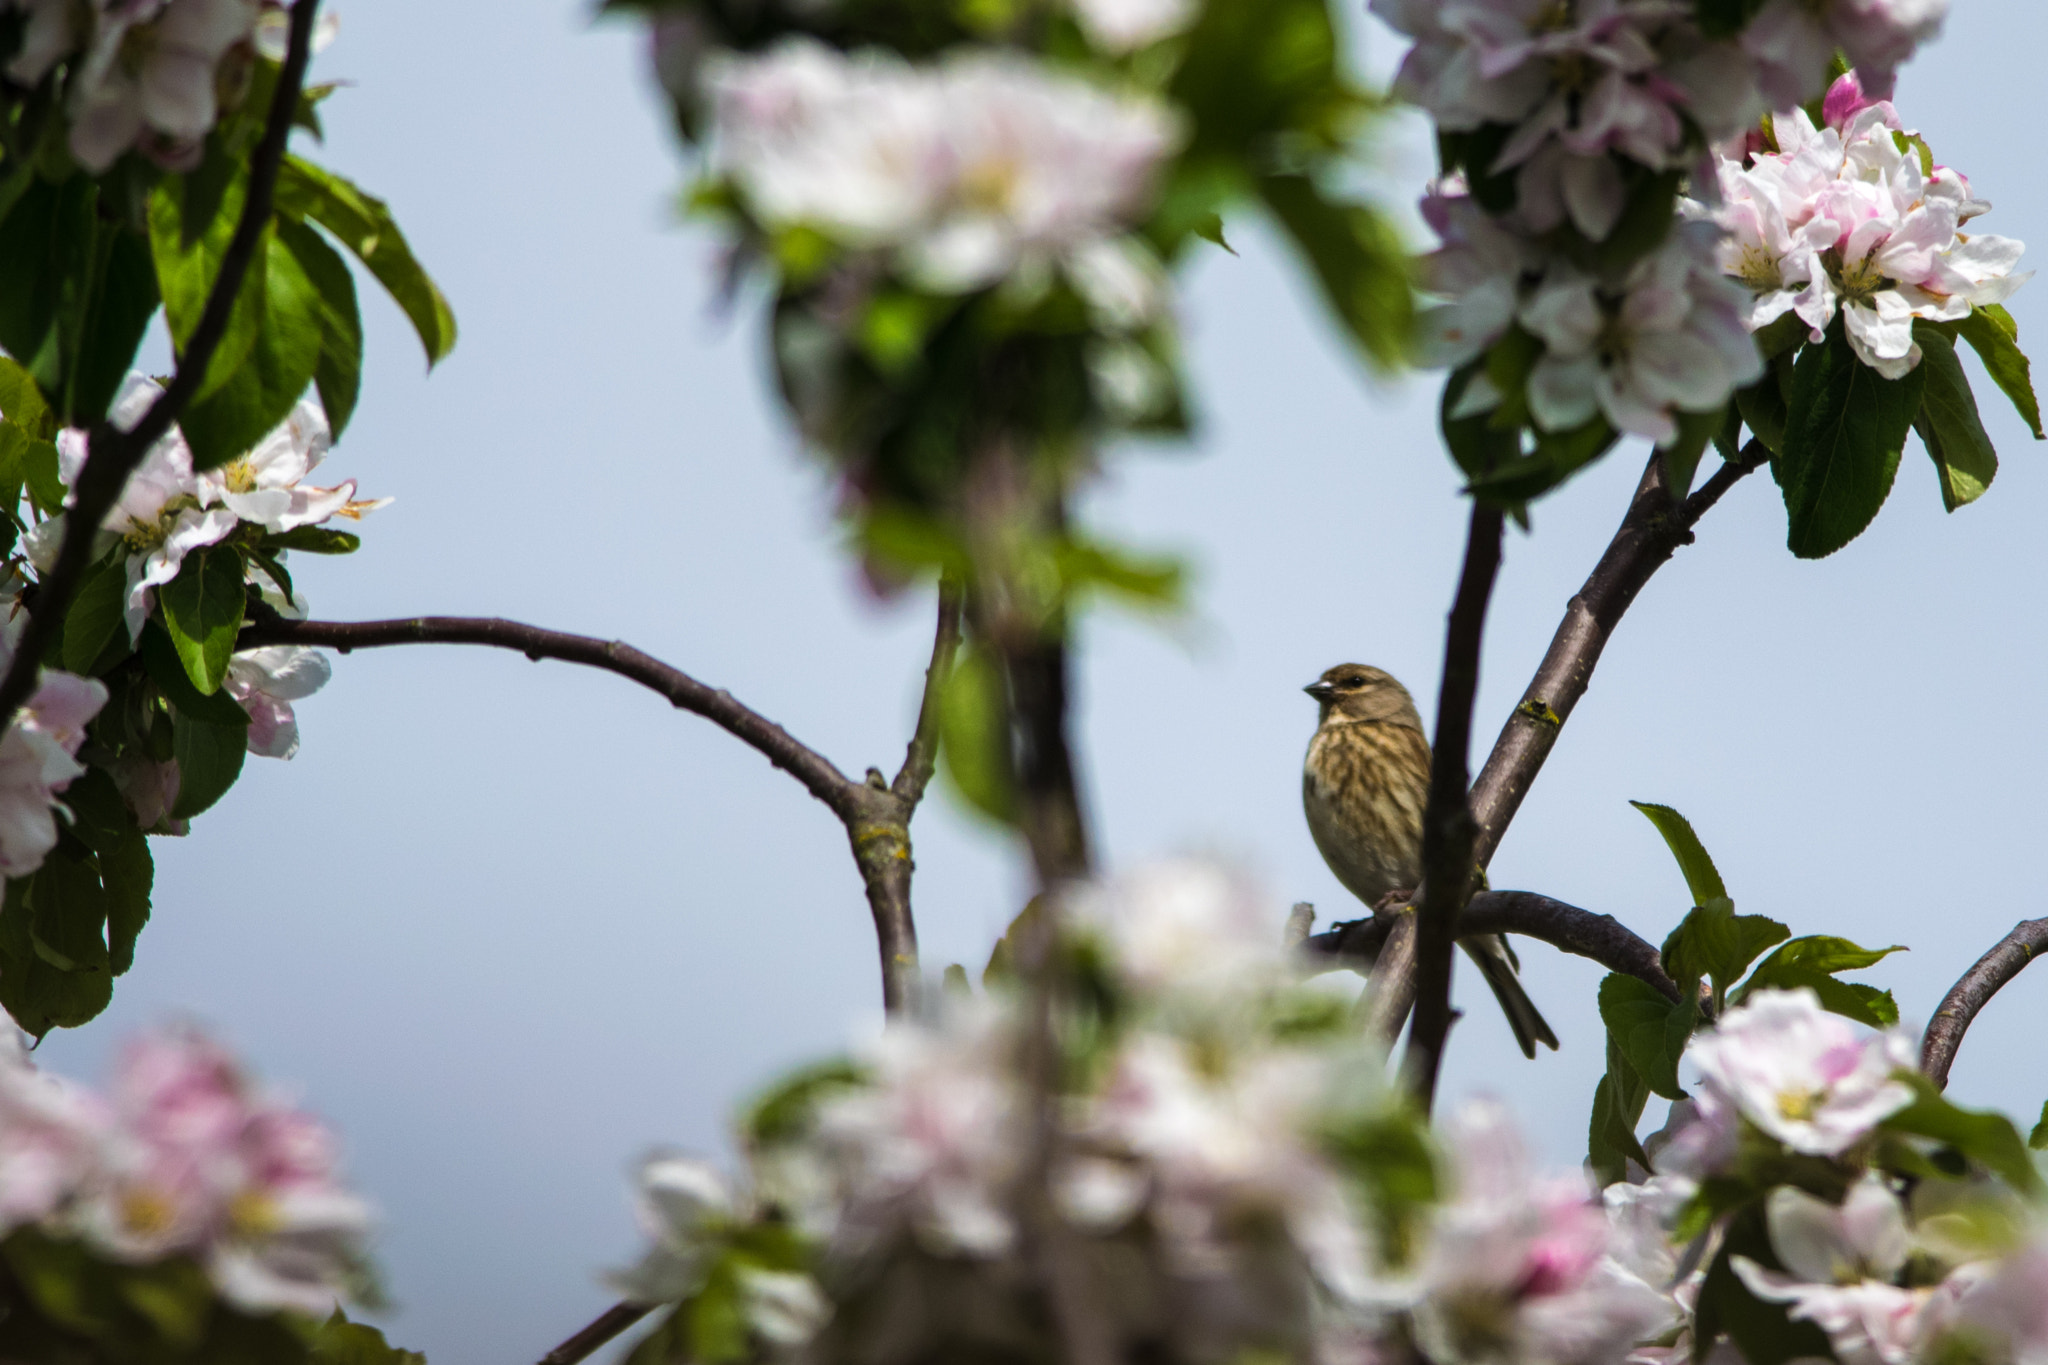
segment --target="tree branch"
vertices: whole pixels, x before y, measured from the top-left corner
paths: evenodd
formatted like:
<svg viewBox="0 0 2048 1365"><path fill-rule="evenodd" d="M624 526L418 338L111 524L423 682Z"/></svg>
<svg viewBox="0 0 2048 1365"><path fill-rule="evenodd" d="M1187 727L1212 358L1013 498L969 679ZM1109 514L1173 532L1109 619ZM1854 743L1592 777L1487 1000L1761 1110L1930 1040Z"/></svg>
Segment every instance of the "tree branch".
<svg viewBox="0 0 2048 1365"><path fill-rule="evenodd" d="M1390 1052L1398 1040L1415 1002L1416 962L1416 912L1406 907L1383 921L1376 919L1362 922L1380 928L1371 957L1371 966L1362 1003L1362 1031ZM1309 939L1312 950L1317 938Z"/></svg>
<svg viewBox="0 0 2048 1365"><path fill-rule="evenodd" d="M1565 952L1588 958L1613 971L1644 980L1676 1003L1680 990L1663 970L1659 950L1610 915L1598 914L1535 893L1523 891L1481 891L1472 897L1458 923L1460 937L1510 933L1543 941ZM1327 961L1332 967L1346 963L1377 963L1385 954L1384 944L1406 916L1389 915L1342 924L1307 939L1303 947L1313 960Z"/></svg>
<svg viewBox="0 0 2048 1365"><path fill-rule="evenodd" d="M940 580L938 591L938 616L934 644L915 729L904 760L891 786L896 795L913 806L920 802L935 769L939 743L939 713L942 689L952 665L961 637L962 592L958 582L949 577Z"/></svg>
<svg viewBox="0 0 2048 1365"><path fill-rule="evenodd" d="M653 1311L653 1307L622 1302L612 1307L542 1357L538 1365L576 1365L630 1328Z"/></svg>
<svg viewBox="0 0 2048 1365"><path fill-rule="evenodd" d="M1921 1071L1939 1088L1945 1088L1954 1059L1969 1026L1993 996L2048 946L2048 918L2021 921L1996 945L1982 956L1951 988L1927 1026L1922 1045Z"/></svg>
<svg viewBox="0 0 2048 1365"><path fill-rule="evenodd" d="M1469 751L1486 612L1501 560L1503 527L1501 508L1473 500L1465 560L1449 618L1432 753L1431 787L1424 814L1421 895L1416 915L1413 1020L1403 1066L1409 1086L1426 1115L1431 1108L1444 1043L1453 1019L1450 996L1459 918L1473 890L1477 828L1470 800Z"/></svg>
<svg viewBox="0 0 2048 1365"><path fill-rule="evenodd" d="M278 617L246 625L237 641L237 650L283 644L332 647L340 651L413 644L460 644L493 647L520 652L531 660L554 659L609 671L657 692L673 705L711 720L788 772L843 819L851 815L850 796L864 785L845 776L828 760L721 689L715 689L625 643L571 634L498 618L428 617L362 622L297 621Z"/></svg>
<svg viewBox="0 0 2048 1365"><path fill-rule="evenodd" d="M125 431L102 419L90 432L87 458L72 489L73 499L55 564L38 583L25 628L0 683L0 734L36 689L42 661L93 560L92 547L105 516L118 499L133 471L194 399L226 330L237 298L270 219L279 165L284 155L310 55L311 34L318 0L296 0L291 9L287 51L263 132L252 157L244 206L201 314L179 358L174 376L139 421Z"/></svg>
<svg viewBox="0 0 2048 1365"><path fill-rule="evenodd" d="M1624 520L1585 584L1572 599L1543 660L1500 735L1472 790L1471 808L1479 828L1473 857L1480 869L1488 865L1502 837L1589 682L1609 638L1647 581L1680 547L1693 541L1692 527L1734 485L1769 459L1768 449L1754 439L1681 504L1674 505L1663 456L1653 451Z"/></svg>
<svg viewBox="0 0 2048 1365"><path fill-rule="evenodd" d="M273 614L245 626L237 641L237 650L284 644L331 647L340 651L412 644L466 644L513 650L533 660L553 659L601 669L632 680L725 729L790 774L837 816L846 830L876 926L886 1009L895 1014L914 1004L919 981L917 942L911 902L912 857L909 824L918 802L895 791L876 773L866 782L849 779L832 762L732 696L622 642L579 636L497 618L428 617L368 622L293 621ZM958 633L958 606L941 608L935 657L950 652L945 639Z"/></svg>

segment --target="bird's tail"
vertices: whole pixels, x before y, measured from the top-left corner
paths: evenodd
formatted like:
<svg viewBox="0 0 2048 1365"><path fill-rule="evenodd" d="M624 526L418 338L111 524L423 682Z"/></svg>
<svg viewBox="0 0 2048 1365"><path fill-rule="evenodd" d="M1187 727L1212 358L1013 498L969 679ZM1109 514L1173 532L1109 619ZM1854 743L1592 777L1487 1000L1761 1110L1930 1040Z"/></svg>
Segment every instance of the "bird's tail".
<svg viewBox="0 0 2048 1365"><path fill-rule="evenodd" d="M1555 1051L1559 1046L1557 1038L1522 986L1509 949L1499 935L1461 939L1460 943L1478 968L1496 997L1525 1056L1534 1059L1538 1041Z"/></svg>

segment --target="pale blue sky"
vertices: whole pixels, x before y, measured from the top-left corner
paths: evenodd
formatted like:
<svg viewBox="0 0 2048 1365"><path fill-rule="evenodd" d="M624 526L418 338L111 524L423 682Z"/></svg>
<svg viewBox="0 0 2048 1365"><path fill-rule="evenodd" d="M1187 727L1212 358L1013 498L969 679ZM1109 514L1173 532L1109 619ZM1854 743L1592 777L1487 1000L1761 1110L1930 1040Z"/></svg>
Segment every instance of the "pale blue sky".
<svg viewBox="0 0 2048 1365"><path fill-rule="evenodd" d="M156 915L105 1019L46 1045L45 1061L93 1077L123 1032L179 1012L207 1020L341 1128L355 1179L382 1208L394 1337L445 1365L530 1361L608 1302L595 1274L633 1254L626 1167L655 1143L717 1150L731 1103L786 1064L831 1050L879 1017L873 942L841 832L822 806L726 735L613 677L488 651L407 649L338 658L334 683L300 708L305 748L290 764L252 759L242 784L183 841L158 841ZM294 565L321 617L494 613L627 640L743 697L852 771L899 759L928 643L926 601L871 602L837 549L828 491L768 402L754 315L720 320L707 302L711 244L670 212L683 173L628 26L588 27L583 5L552 0L352 5L316 74L355 82L328 105L329 163L390 200L461 320L458 351L430 380L396 310L366 290L370 350L362 408L330 468L398 501L369 524L360 556ZM1950 518L1917 450L1873 531L1827 562L1794 562L1768 476L1742 484L1643 595L1494 865L1494 883L1557 894L1661 937L1685 906L1684 885L1630 798L1669 801L1694 819L1743 910L1912 951L1870 972L1920 1021L1957 974L2018 918L2042 913L2032 874L2048 745L2048 636L2040 610L2048 457L1993 395L1983 406L2006 463L1985 501ZM1265 233L1248 221L1196 268L1184 307L1205 422L1193 449L1120 452L1087 515L1135 545L1184 551L1196 567L1194 620L1172 631L1104 613L1085 627L1079 699L1092 805L1111 861L1200 848L1247 859L1285 899L1355 915L1302 827L1297 776L1314 709L1298 687L1344 658L1387 666L1430 707L1463 514L1432 428L1434 378L1374 386L1342 355ZM1997 207L1987 230L2048 237L2039 65L2048 13L2022 0L1959 0L1947 38L1906 71L1901 108ZM1642 456L1626 449L1539 508L1533 536L1511 536L1488 641L1478 727L1488 743L1623 509ZM1560 1164L1577 1160L1602 1054L1591 965L1529 944L1524 968L1565 1049L1525 1063L1483 993L1452 1041L1448 1088L1505 1095ZM920 928L929 964L980 963L1018 900L1017 859L941 793L916 822ZM1954 1077L1957 1095L2031 1115L2048 1092L2035 1041L2048 1020L2048 976L2022 978L1973 1030ZM1427 167L1411 126L1387 157L1388 198L1412 198ZM2026 341L2041 334L2033 289L2013 302Z"/></svg>

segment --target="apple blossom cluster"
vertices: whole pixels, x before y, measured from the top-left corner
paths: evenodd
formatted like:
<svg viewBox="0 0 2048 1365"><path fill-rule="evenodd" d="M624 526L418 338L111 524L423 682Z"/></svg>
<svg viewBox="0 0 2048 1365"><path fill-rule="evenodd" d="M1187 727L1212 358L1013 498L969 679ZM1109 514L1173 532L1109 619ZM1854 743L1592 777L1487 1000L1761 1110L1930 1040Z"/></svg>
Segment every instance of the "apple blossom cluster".
<svg viewBox="0 0 2048 1365"><path fill-rule="evenodd" d="M918 1019L896 1022L850 1067L809 1072L757 1109L746 1137L750 1179L737 1185L689 1158L659 1155L643 1167L639 1203L651 1250L614 1283L634 1301L679 1304L668 1325L682 1353L691 1321L733 1311L749 1324L754 1355L874 1361L924 1359L940 1342L965 1351L1030 1340L1034 1249L1053 1237L1084 1274L1119 1358L1220 1361L1256 1351L1315 1361L1380 1359L1410 1339L1444 1365L1523 1361L1560 1365L1620 1365L1639 1342L1678 1331L1683 1311L1668 1289L1672 1251L1631 1205L1612 1213L1577 1172L1544 1178L1498 1105L1474 1103L1449 1124L1441 1161L1384 1077L1384 1060L1351 1023L1349 1001L1300 973L1280 944L1280 910L1233 873L1204 862L1169 863L1075 892L1068 952L1111 1004L1097 1016L1078 1006L1057 1026L1068 1084L1043 1108L1025 1066L1029 1025L1023 994L992 973L986 995L948 995ZM1028 1193L1037 1170L1047 1171L1048 1233ZM1033 1119L1041 1112L1058 1116L1049 1138Z"/></svg>
<svg viewBox="0 0 2048 1365"><path fill-rule="evenodd" d="M1869 99L1854 71L1839 78L1827 94L1819 129L1799 108L1777 115L1771 123L1771 143L1719 161L1719 208L1688 204L1694 217L1709 217L1722 228L1721 265L1754 294L1749 323L1757 331L1790 314L1804 324L1812 341L1819 341L1839 313L1857 358L1889 379L1901 378L1921 361L1914 322L1959 322L1977 307L2004 302L2032 273L2014 273L2024 247L2015 239L1961 230L1991 206L1974 197L1968 180L1953 168L1934 165L1924 143L1904 128L1890 101Z"/></svg>
<svg viewBox="0 0 2048 1365"><path fill-rule="evenodd" d="M1692 1041L1684 1055L1701 1079L1691 1099L1674 1104L1669 1124L1647 1144L1657 1173L1606 1190L1609 1211L1625 1210L1641 1245L1664 1259L1668 1290L1687 1320L1632 1358L1646 1365L1671 1365L1700 1355L1691 1318L1705 1293L1745 1294L1757 1305L1781 1307L1791 1323L1818 1327L1840 1365L1961 1365L2034 1359L2048 1348L2048 1224L2019 1191L1981 1175L1962 1175L1954 1154L1932 1164L1898 1123L1921 1098L1914 1038L1900 1029L1874 1034L1824 1010L1813 990L1759 990ZM1713 1349L1750 1351L1755 1342L1738 1339ZM1717 1267L1725 1263L1731 1278L1710 1292ZM1715 1311L1724 1326L1735 1316L1724 1302Z"/></svg>
<svg viewBox="0 0 2048 1365"><path fill-rule="evenodd" d="M190 1028L140 1036L123 1051L111 1089L99 1094L34 1067L10 1024L0 1055L0 1238L27 1229L48 1237L75 1240L109 1261L140 1266L180 1258L200 1265L221 1297L247 1312L287 1310L323 1319L363 1284L370 1208L341 1182L333 1138L318 1120L267 1092L218 1044Z"/></svg>
<svg viewBox="0 0 2048 1365"><path fill-rule="evenodd" d="M25 14L20 45L4 65L5 78L20 86L37 86L56 69L64 66L63 106L69 120L68 144L73 157L94 175L106 171L126 151L137 150L168 170L190 170L200 162L205 138L220 114L220 90L246 82L246 69L234 71L237 53L246 62L265 12L280 10L279 0L0 0L0 8Z"/></svg>
<svg viewBox="0 0 2048 1365"><path fill-rule="evenodd" d="M1871 173L1845 164L1842 133L1806 137L1783 149L1787 161L1810 145L1787 209L1786 175L1722 163L1720 215L1696 210L1696 222L1665 228L1678 188L1688 174L1697 186L1714 175L1713 148L1741 141L1769 108L1785 108L1820 95L1838 45L1862 63L1872 84L1888 90L1897 64L1937 30L1946 0L1771 0L1734 34L1708 35L1691 6L1669 0L1374 0L1372 10L1415 41L1399 69L1395 90L1430 113L1446 142L1446 175L1423 204L1442 245L1422 262L1420 284L1444 301L1423 316L1421 355L1427 363L1471 368L1455 383L1454 420L1487 415L1496 428L1532 425L1541 441L1567 432L1619 432L1672 446L1690 414L1707 422L1762 374L1762 361L1742 331L1766 307L1718 279L1725 266L1743 284L1770 294L1831 277L1803 304L1817 338L1839 303L1871 351L1905 359L1914 306L1921 316L1952 316L1974 298L1991 299L2012 266L2005 245L1961 239L1967 185L1885 142L1891 156L1880 168L1873 138L1863 136L1889 115L1867 114L1856 135L1872 144ZM1809 250L1820 178L1842 185L1837 237ZM1839 248L1863 253L1832 275L1808 257ZM1761 217L1762 250L1720 238ZM1795 140L1800 115L1777 118Z"/></svg>

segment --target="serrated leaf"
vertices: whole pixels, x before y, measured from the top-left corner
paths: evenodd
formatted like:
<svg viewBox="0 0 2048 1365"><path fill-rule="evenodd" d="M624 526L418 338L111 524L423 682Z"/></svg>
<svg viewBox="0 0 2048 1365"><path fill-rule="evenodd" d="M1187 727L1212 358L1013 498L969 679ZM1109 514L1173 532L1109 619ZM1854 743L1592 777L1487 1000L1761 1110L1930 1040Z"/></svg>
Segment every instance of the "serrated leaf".
<svg viewBox="0 0 2048 1365"><path fill-rule="evenodd" d="M2028 1147L2033 1150L2048 1149L2048 1102L2044 1102L2040 1117L2032 1130L2028 1139Z"/></svg>
<svg viewBox="0 0 2048 1365"><path fill-rule="evenodd" d="M1937 471L1945 508L1951 512L1975 500L1987 490L1998 470L1997 456L1984 427L1966 375L1950 338L1938 329L1920 325L1914 333L1923 353L1922 367L1927 373L1920 410L1914 424Z"/></svg>
<svg viewBox="0 0 2048 1365"><path fill-rule="evenodd" d="M1924 367L1916 367L1902 378L1890 381L1862 363L1851 347L1839 320L1822 343L1807 346L1795 365L1784 450L1777 464L1789 520L1788 549L1801 558L1821 558L1838 550L1866 530L1889 495L1913 418L1918 411L1926 379Z"/></svg>
<svg viewBox="0 0 2048 1365"><path fill-rule="evenodd" d="M1678 862L1694 904L1701 905L1713 900L1727 897L1727 891L1719 873L1690 824L1684 816L1671 807L1662 804L1631 801L1631 805L1644 814L1657 829Z"/></svg>
<svg viewBox="0 0 2048 1365"><path fill-rule="evenodd" d="M2037 440L2048 439L2044 431L2037 398L2031 382L2030 361L2017 345L2017 326L2009 312L1999 305L1978 306L1957 324L1957 331L1977 352L1989 375L2011 402Z"/></svg>
<svg viewBox="0 0 2048 1365"><path fill-rule="evenodd" d="M1825 1009L1877 1028L1889 1028L1898 1022L1897 1004L1889 992L1864 984L1838 981L1837 972L1861 970L1904 948L1866 949L1840 937L1806 936L1788 941L1757 965L1747 981L1729 997L1737 1005L1758 989L1813 989Z"/></svg>
<svg viewBox="0 0 2048 1365"><path fill-rule="evenodd" d="M301 158L287 154L281 167L275 196L279 211L289 217L314 221L329 232L371 270L412 323L432 366L448 354L456 341L456 324L446 299L413 256L405 238L384 203L343 178Z"/></svg>
<svg viewBox="0 0 2048 1365"><path fill-rule="evenodd" d="M1683 988L1704 978L1710 981L1717 1010L1729 990L1762 952L1790 936L1788 927L1767 917L1735 915L1732 901L1721 896L1692 909L1664 943L1661 954L1667 973Z"/></svg>
<svg viewBox="0 0 2048 1365"><path fill-rule="evenodd" d="M1616 973L1605 977L1598 991L1598 1009L1611 1039L1646 1086L1660 1096L1674 1101L1686 1097L1678 1081L1677 1065L1697 1011L1696 999L1676 1005L1652 986L1632 976ZM1672 1046L1674 1034L1678 1045L1675 1051Z"/></svg>
<svg viewBox="0 0 2048 1365"><path fill-rule="evenodd" d="M192 684L202 693L212 695L221 687L242 621L246 600L244 560L233 547L213 546L188 553L177 577L157 591L165 627Z"/></svg>

